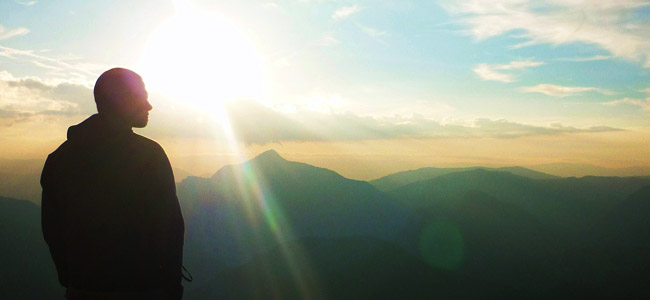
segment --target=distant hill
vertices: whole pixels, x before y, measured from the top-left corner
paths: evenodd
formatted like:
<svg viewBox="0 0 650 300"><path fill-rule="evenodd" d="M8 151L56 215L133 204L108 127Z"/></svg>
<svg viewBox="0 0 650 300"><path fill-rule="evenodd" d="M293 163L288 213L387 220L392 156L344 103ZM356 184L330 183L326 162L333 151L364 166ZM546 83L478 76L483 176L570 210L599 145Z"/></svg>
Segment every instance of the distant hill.
<svg viewBox="0 0 650 300"><path fill-rule="evenodd" d="M63 297L64 291L58 284L55 267L51 259L47 246L42 237L40 223L40 207L29 201L0 197L0 265L2 269L0 273L0 299L52 299L57 297Z"/></svg>
<svg viewBox="0 0 650 300"><path fill-rule="evenodd" d="M429 180L421 181L406 185L394 190L390 193L393 197L409 207L417 207L437 199L448 199L465 194L470 191L480 191L499 200L516 206L539 218L541 222L566 230L577 231L582 230L597 219L601 217L618 202L623 200L640 188L650 183L650 179L642 178L599 177L565 178L541 180L536 180L514 175L508 172L487 171L482 169L447 174Z"/></svg>
<svg viewBox="0 0 650 300"><path fill-rule="evenodd" d="M629 177L633 176L644 177L650 176L650 166L644 166L621 168L610 168L593 165L585 164L561 163L552 163L550 164L545 164L528 166L530 169L558 176L565 177L601 176L610 176Z"/></svg>
<svg viewBox="0 0 650 300"><path fill-rule="evenodd" d="M182 169L177 168L173 168L173 172L175 181L177 182L181 182L185 179L190 176L192 176L192 174Z"/></svg>
<svg viewBox="0 0 650 300"><path fill-rule="evenodd" d="M520 176L533 179L554 179L559 177L520 167L511 167L495 168L477 167L455 168L439 168L427 167L414 170L400 172L382 177L378 179L370 181L371 184L381 191L390 191L399 187L412 183L425 180L432 179L439 176L459 172L469 171L478 169L482 169L492 171L502 171L511 173Z"/></svg>

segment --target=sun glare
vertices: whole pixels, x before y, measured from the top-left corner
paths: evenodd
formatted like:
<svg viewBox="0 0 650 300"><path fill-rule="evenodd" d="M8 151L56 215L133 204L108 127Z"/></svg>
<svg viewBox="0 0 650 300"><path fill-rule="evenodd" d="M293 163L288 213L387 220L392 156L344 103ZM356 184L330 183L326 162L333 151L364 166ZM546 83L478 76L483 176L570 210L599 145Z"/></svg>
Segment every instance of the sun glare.
<svg viewBox="0 0 650 300"><path fill-rule="evenodd" d="M150 36L141 59L139 69L150 91L156 91L173 99L201 110L214 112L216 119L223 118L223 103L240 98L260 99L263 95L262 65L261 60L253 44L242 30L219 15L203 11L184 2L178 1L175 15L161 24L155 32Z"/></svg>

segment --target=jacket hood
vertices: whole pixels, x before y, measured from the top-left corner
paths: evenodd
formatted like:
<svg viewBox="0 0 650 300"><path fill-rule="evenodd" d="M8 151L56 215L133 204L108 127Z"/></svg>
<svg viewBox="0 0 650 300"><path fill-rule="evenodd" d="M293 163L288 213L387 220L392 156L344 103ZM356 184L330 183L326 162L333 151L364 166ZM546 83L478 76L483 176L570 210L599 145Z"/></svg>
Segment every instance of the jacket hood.
<svg viewBox="0 0 650 300"><path fill-rule="evenodd" d="M85 143L96 144L97 142L110 140L132 133L132 129L127 127L120 126L115 122L98 114L94 114L79 124L69 127L67 133L67 140L74 143Z"/></svg>

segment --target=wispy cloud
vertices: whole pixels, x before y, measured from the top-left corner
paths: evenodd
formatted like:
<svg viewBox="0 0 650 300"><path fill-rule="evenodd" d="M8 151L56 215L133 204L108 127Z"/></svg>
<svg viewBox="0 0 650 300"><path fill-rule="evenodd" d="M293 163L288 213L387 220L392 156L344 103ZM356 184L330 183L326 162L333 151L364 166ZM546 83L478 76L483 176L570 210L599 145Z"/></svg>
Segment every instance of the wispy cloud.
<svg viewBox="0 0 650 300"><path fill-rule="evenodd" d="M611 59L612 57L613 56L599 55L594 55L596 56L585 57L565 58L560 58L556 60L563 61L580 62L595 61Z"/></svg>
<svg viewBox="0 0 650 300"><path fill-rule="evenodd" d="M267 2L263 4L263 7L273 9L281 9L280 5L276 4L278 3L272 2Z"/></svg>
<svg viewBox="0 0 650 300"><path fill-rule="evenodd" d="M33 64L41 68L46 69L58 71L62 70L61 69L57 67L53 66L37 61L33 61Z"/></svg>
<svg viewBox="0 0 650 300"><path fill-rule="evenodd" d="M603 105L610 106L616 106L624 104L636 106L640 108L644 111L646 112L650 112L650 87L642 90L640 91L646 93L647 97L645 99L641 99L625 97L625 98L613 101L603 103Z"/></svg>
<svg viewBox="0 0 650 300"><path fill-rule="evenodd" d="M374 28L366 26L359 24L356 25L363 31L363 32L372 37L376 38L384 36L388 35L387 34L387 32Z"/></svg>
<svg viewBox="0 0 650 300"><path fill-rule="evenodd" d="M478 64L473 70L481 79L486 80L505 82L514 82L514 76L510 74L506 74L495 71L490 65L486 64Z"/></svg>
<svg viewBox="0 0 650 300"><path fill-rule="evenodd" d="M377 117L361 116L351 113L327 113L296 109L291 113L284 112L252 102L241 101L233 104L227 109L232 127L236 135L242 142L250 144L262 144L286 141L350 141L384 139L410 138L415 139L442 138L481 138L485 137L508 138L514 138L526 136L615 131L621 129L605 126L595 126L580 128L558 124L551 124L547 126L538 126L513 122L501 119L497 120L484 118L475 119L468 124L460 123L443 123L435 120L417 116L407 117L394 116L390 117Z"/></svg>
<svg viewBox="0 0 650 300"><path fill-rule="evenodd" d="M58 71L75 73L85 77L96 78L101 70L106 68L103 66L88 64L73 64L69 63L64 60L51 57L40 54L32 50L23 50L1 46L0 47L0 57L4 57L15 60L20 60L28 62L45 69Z"/></svg>
<svg viewBox="0 0 650 300"><path fill-rule="evenodd" d="M640 91L643 92L649 95L650 97L650 86L647 88Z"/></svg>
<svg viewBox="0 0 650 300"><path fill-rule="evenodd" d="M485 63L477 65L473 70L480 78L484 80L488 80L506 82L513 82L517 80L514 75L508 73L504 73L501 71L514 70L518 70L530 67L534 67L539 66L545 64L542 62L538 62L530 60L526 60L524 61L513 61L507 64L495 64L497 65L485 64Z"/></svg>
<svg viewBox="0 0 650 300"><path fill-rule="evenodd" d="M341 20L349 17L354 14L359 12L361 9L361 7L357 5L353 5L351 6L345 6L340 8L333 13L331 17L334 20Z"/></svg>
<svg viewBox="0 0 650 300"><path fill-rule="evenodd" d="M13 1L19 4L27 6L31 6L37 3L37 1Z"/></svg>
<svg viewBox="0 0 650 300"><path fill-rule="evenodd" d="M649 1L633 0L572 1L548 0L544 1L522 0L496 0L492 1L474 0L452 0L443 2L443 7L458 18L458 22L468 28L466 32L480 40L505 34L514 30L523 30L523 34L519 36L528 40L513 46L514 48L544 43L558 45L578 42L595 45L610 52L613 56L640 62L644 67L650 68L650 31L646 20L640 17L633 17L637 9L650 5Z"/></svg>
<svg viewBox="0 0 650 300"><path fill-rule="evenodd" d="M336 45L340 43L340 41L335 37L331 34L329 34L329 33L322 36L314 42L316 46L321 46L326 47Z"/></svg>
<svg viewBox="0 0 650 300"><path fill-rule="evenodd" d="M603 103L603 105L610 106L617 106L622 104L626 104L640 107L643 111L650 112L650 98L643 99L639 99L629 98L625 98L609 102L608 102Z"/></svg>
<svg viewBox="0 0 650 300"><path fill-rule="evenodd" d="M613 92L603 89L592 87L574 87L564 86L549 84L540 84L535 86L525 87L520 88L521 91L535 93L541 93L549 96L556 97L564 97L578 95L585 92L595 92L607 95L612 95Z"/></svg>
<svg viewBox="0 0 650 300"><path fill-rule="evenodd" d="M11 38L28 34L30 32L29 29L22 27L10 29L8 29L0 25L0 40L6 40Z"/></svg>

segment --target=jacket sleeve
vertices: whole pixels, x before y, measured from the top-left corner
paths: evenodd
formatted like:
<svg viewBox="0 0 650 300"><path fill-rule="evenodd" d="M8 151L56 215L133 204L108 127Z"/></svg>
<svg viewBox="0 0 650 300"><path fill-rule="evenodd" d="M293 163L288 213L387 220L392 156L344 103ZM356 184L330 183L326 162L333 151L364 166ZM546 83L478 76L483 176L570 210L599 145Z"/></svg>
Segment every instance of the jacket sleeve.
<svg viewBox="0 0 650 300"><path fill-rule="evenodd" d="M176 193L176 187L173 172L169 161L166 155L159 145L156 157L151 168L153 172L154 184L161 213L161 234L163 248L161 254L161 259L164 284L170 288L180 287L182 276L184 235L185 230L183 217L181 211L180 205Z"/></svg>
<svg viewBox="0 0 650 300"><path fill-rule="evenodd" d="M56 188L57 189L54 163L51 154L46 161L44 168L41 175L42 196L41 209L41 220L42 232L45 240L49 247L50 252L56 267L59 281L62 286L67 286L67 269L65 257L65 243L64 239L65 223L63 216L63 208L57 196Z"/></svg>

